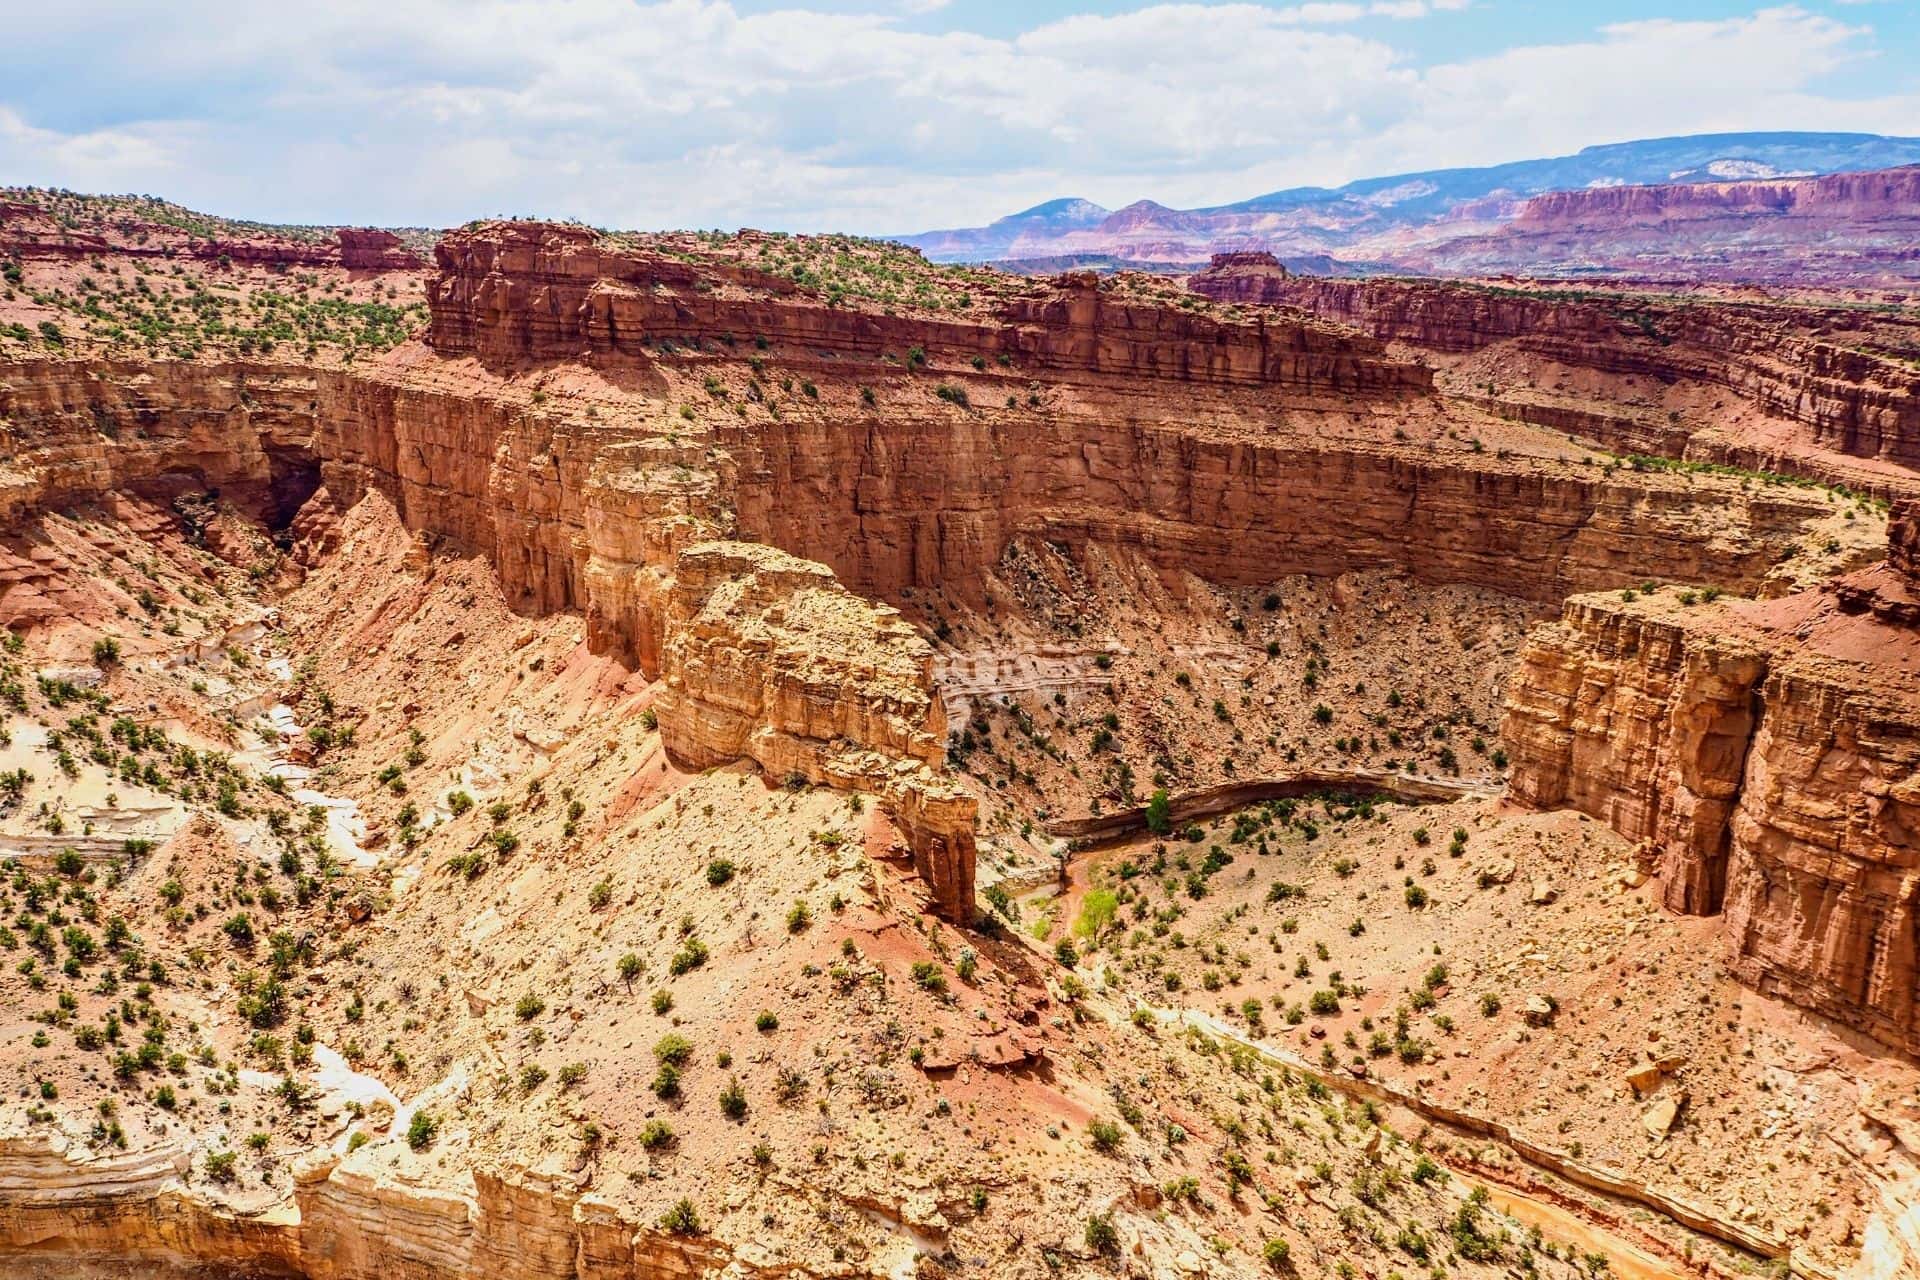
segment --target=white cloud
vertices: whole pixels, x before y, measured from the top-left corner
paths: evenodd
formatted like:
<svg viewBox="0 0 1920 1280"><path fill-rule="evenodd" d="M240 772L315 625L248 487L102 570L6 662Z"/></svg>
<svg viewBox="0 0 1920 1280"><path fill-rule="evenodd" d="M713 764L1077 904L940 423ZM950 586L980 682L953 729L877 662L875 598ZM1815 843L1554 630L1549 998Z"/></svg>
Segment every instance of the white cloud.
<svg viewBox="0 0 1920 1280"><path fill-rule="evenodd" d="M1078 194L1116 205L1146 194L1170 204L1214 203L1294 184L1565 152L1594 142L1722 128L1897 128L1920 115L1914 99L1846 100L1821 95L1821 80L1873 51L1867 31L1790 6L1729 20L1617 23L1580 42L1509 49L1495 56L1421 68L1393 40L1416 27L1355 25L1364 17L1428 18L1467 0L1374 0L1370 3L1162 4L1110 16L1070 16L1006 38L909 30L887 15L786 10L744 15L722 0L353 0L282 7L213 0L129 7L127 0L73 0L10 20L15 69L0 85L0 180L158 192L218 211L265 218L443 223L504 211L578 216L607 225L757 225L896 231L980 221L1051 195Z"/></svg>
<svg viewBox="0 0 1920 1280"><path fill-rule="evenodd" d="M155 180L175 173L179 157L189 149L188 131L164 125L143 125L124 129L106 128L66 133L32 127L13 109L0 104L0 172L28 173L43 171L72 175L67 181L79 187L95 182L125 187L135 175Z"/></svg>

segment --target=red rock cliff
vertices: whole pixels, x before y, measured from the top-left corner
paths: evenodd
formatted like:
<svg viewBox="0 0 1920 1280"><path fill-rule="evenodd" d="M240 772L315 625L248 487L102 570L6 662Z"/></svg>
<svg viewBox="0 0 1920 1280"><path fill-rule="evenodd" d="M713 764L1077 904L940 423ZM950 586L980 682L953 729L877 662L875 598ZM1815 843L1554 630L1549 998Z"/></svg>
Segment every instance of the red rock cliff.
<svg viewBox="0 0 1920 1280"><path fill-rule="evenodd" d="M1534 633L1511 687L1504 730L1514 761L1509 797L1532 808L1575 807L1640 842L1667 907L1688 914L1722 915L1733 968L1744 980L1851 1025L1911 1054L1920 1054L1920 778L1920 619L1913 576L1914 510L1909 505L1893 521L1894 560L1822 590L1768 603L1683 604L1671 590L1637 600L1588 595L1568 601L1563 619Z"/></svg>
<svg viewBox="0 0 1920 1280"><path fill-rule="evenodd" d="M1501 343L1566 366L1669 383L1689 380L1728 391L1769 416L1798 426L1808 447L1920 469L1920 367L1911 359L1822 335L1857 318L1816 308L1680 302L1644 295L1501 288L1443 281L1359 280L1279 276L1257 264L1221 263L1189 280L1193 290L1218 300L1294 307L1361 328L1377 338L1443 353L1467 353ZM1920 327L1888 318L1902 353L1920 350Z"/></svg>
<svg viewBox="0 0 1920 1280"><path fill-rule="evenodd" d="M1779 216L1913 219L1920 208L1920 165L1886 170L1832 174L1802 178L1606 187L1553 192L1531 197L1521 204L1514 220L1524 228L1612 228L1631 220L1667 221L1728 216Z"/></svg>
<svg viewBox="0 0 1920 1280"><path fill-rule="evenodd" d="M498 368L542 361L645 362L657 353L657 344L752 336L777 348L797 346L822 354L880 359L918 347L936 359L943 353L1013 361L1024 370L1071 377L1103 375L1358 394L1424 393L1432 388L1429 370L1385 356L1379 343L1355 333L1301 319L1235 321L1121 299L1090 273L1073 274L980 302L963 318L911 317L841 306L799 292L790 280L743 266L696 267L663 254L613 247L587 228L504 222L450 235L436 249L437 276L429 287L433 348L446 355L475 354Z"/></svg>

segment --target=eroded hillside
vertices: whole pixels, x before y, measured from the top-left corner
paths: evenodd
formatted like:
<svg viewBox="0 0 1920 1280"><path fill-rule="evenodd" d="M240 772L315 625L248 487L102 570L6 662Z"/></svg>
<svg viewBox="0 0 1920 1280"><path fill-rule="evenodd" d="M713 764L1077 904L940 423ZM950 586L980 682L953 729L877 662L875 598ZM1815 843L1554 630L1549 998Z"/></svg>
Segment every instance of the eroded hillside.
<svg viewBox="0 0 1920 1280"><path fill-rule="evenodd" d="M271 287L291 249L211 253L212 235L142 253L139 228L55 252L39 229L4 246L20 269L10 307L66 308L60 339L15 339L0 370L7 495L0 620L9 626L5 1027L0 1064L22 1093L0 1116L0 1252L33 1275L116 1274L130 1266L347 1277L1359 1272L1730 1274L1767 1263L1886 1276L1908 1264L1904 1182L1820 1149L1792 1185L1843 1211L1792 1213L1791 1192L1734 1203L1700 1184L1705 1124L1735 1121L1702 1101L1738 1073L1663 1061L1644 1092L1673 1109L1642 1151L1607 1135L1617 1109L1522 1095L1556 1053L1608 1074L1633 1027L1597 1009L1618 975L1689 958L1711 990L1756 1004L1763 1037L1660 998L1689 1055L1788 1054L1801 1007L1904 1048L1911 1008L1802 957L1860 933L1730 888L1724 926L1767 941L1713 956L1721 932L1681 888L1710 835L1702 801L1649 800L1642 831L1602 791L1664 788L1666 748L1544 707L1547 667L1588 661L1553 618L1575 593L1806 642L1786 614L1884 577L1885 485L1849 490L1738 469L1637 467L1455 384L1455 372L1339 322L1193 295L1152 277L1027 279L930 265L893 245L761 235L612 236L552 223L478 223L440 240L411 337L263 341L233 316L317 317L312 292L384 305L417 283L403 244L322 267L305 300ZM1909 1067L1850 1055L1829 1065L1796 1125L1854 1123L1848 1084L1876 1079L1875 1123L1899 1137ZM1589 822L1518 814L1523 805L1583 807L1636 841L1694 814L1674 844L1631 857ZM1899 439L1898 393L1844 365L1824 376ZM1591 957L1581 981L1490 974L1527 948ZM134 306L198 318L197 346L128 336ZM1533 908L1566 898L1548 940L1504 898L1523 861ZM1575 883L1629 873L1639 897L1586 907ZM1364 883L1415 926L1370 925L1348 895ZM1839 821L1819 804L1794 807L1809 847ZM1805 476L1833 479L1824 436L1805 443ZM117 283L90 318L72 275ZM1494 1008L1454 1012L1447 971ZM1759 1139L1732 1148L1746 1176L1770 1159Z"/></svg>

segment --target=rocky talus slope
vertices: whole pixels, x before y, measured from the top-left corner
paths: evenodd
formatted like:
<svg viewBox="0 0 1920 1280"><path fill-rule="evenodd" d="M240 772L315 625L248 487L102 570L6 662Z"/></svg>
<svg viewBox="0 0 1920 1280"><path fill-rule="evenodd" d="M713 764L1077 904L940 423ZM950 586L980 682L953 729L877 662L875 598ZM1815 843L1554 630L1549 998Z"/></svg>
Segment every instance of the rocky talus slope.
<svg viewBox="0 0 1920 1280"><path fill-rule="evenodd" d="M1890 562L1806 593L1764 603L1696 601L1668 589L1651 595L1585 595L1569 600L1562 620L1533 635L1511 689L1504 732L1514 757L1509 796L1533 808L1575 807L1641 844L1641 860L1675 912L1720 916L1735 970L1761 990L1776 992L1909 1053L1920 1053L1920 988L1916 988L1920 889L1920 609L1911 550L1918 509L1910 502L1895 509Z"/></svg>

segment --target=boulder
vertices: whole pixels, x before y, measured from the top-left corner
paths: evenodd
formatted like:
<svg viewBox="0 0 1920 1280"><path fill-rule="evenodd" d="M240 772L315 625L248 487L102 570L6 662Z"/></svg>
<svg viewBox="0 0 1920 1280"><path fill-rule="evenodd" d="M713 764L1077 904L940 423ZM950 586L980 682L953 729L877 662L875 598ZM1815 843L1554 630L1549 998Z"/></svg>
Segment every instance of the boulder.
<svg viewBox="0 0 1920 1280"><path fill-rule="evenodd" d="M1688 1100L1687 1091L1681 1090L1657 1098L1645 1108L1641 1118L1643 1126L1653 1137L1665 1137L1676 1124Z"/></svg>
<svg viewBox="0 0 1920 1280"><path fill-rule="evenodd" d="M1630 1067L1624 1074L1624 1078L1637 1094L1647 1094L1659 1085L1663 1077L1660 1067L1652 1062L1639 1062Z"/></svg>

